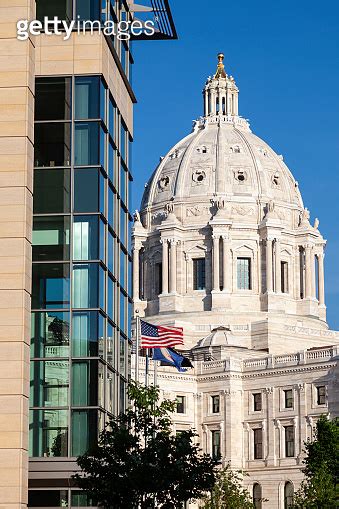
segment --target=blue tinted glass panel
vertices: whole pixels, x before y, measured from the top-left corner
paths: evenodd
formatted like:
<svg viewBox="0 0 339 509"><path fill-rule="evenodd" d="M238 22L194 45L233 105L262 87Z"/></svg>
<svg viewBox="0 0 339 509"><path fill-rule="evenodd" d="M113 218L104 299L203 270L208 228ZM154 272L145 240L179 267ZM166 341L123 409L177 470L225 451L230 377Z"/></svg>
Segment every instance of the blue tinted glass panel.
<svg viewBox="0 0 339 509"><path fill-rule="evenodd" d="M69 273L70 269L68 264L33 264L32 275L32 309L55 309L69 307L70 301L70 282Z"/></svg>
<svg viewBox="0 0 339 509"><path fill-rule="evenodd" d="M115 132L114 130L115 122L116 108L115 103L113 100L112 96L110 94L109 101L109 133L113 140L115 140Z"/></svg>
<svg viewBox="0 0 339 509"><path fill-rule="evenodd" d="M75 120L86 119L96 119L100 118L100 77L77 77L75 80Z"/></svg>
<svg viewBox="0 0 339 509"><path fill-rule="evenodd" d="M102 157L100 148L101 144L100 142L101 130L100 124L97 122L78 122L75 124L74 143L74 164L77 166L99 165L102 161Z"/></svg>
<svg viewBox="0 0 339 509"><path fill-rule="evenodd" d="M99 256L99 221L101 223L98 216L74 216L73 233L73 260L97 260Z"/></svg>
<svg viewBox="0 0 339 509"><path fill-rule="evenodd" d="M76 169L74 172L74 212L101 212L101 201L105 198L100 196L102 192L101 187L99 187L99 170L95 169ZM100 181L100 186L102 186L101 179Z"/></svg>
<svg viewBox="0 0 339 509"><path fill-rule="evenodd" d="M72 307L79 309L80 308L99 308L99 267L97 263L92 263L90 264L77 264L73 266L73 300Z"/></svg>
<svg viewBox="0 0 339 509"><path fill-rule="evenodd" d="M114 254L115 240L113 236L109 231L108 234L108 270L114 275L115 275L114 266Z"/></svg>
<svg viewBox="0 0 339 509"><path fill-rule="evenodd" d="M94 311L89 311L87 312L74 312L72 320L72 353L73 357L94 357L98 356L99 348L99 342L103 341L102 335L104 331L99 331L99 313Z"/></svg>

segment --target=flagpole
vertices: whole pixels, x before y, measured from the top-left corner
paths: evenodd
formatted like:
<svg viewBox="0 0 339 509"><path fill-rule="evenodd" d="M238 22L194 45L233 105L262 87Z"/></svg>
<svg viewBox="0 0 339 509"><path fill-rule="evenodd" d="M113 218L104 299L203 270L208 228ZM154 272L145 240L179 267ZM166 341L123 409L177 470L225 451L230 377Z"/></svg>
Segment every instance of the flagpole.
<svg viewBox="0 0 339 509"><path fill-rule="evenodd" d="M149 360L148 349L146 349L146 356L145 360L146 358L145 371L145 385L147 388L148 384L148 374L149 364Z"/></svg>
<svg viewBox="0 0 339 509"><path fill-rule="evenodd" d="M136 355L135 360L136 358L135 367L135 378L136 382L139 382L139 359L140 339L140 323L139 310L135 310L136 320Z"/></svg>
<svg viewBox="0 0 339 509"><path fill-rule="evenodd" d="M157 375L158 361L153 360L154 370L154 379L153 384L154 382L154 387L158 386L157 385Z"/></svg>

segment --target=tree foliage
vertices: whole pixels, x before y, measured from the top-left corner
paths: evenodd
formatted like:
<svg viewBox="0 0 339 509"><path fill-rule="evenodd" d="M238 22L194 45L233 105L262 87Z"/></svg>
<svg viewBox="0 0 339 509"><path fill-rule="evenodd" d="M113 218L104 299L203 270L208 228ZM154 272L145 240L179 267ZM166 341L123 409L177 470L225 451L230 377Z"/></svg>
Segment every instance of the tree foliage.
<svg viewBox="0 0 339 509"><path fill-rule="evenodd" d="M305 465L305 478L294 498L294 503L293 507L297 509L334 509L339 507L339 419L331 421L325 416L321 416L316 424L314 440L308 440L305 444L305 449L306 457L304 461Z"/></svg>
<svg viewBox="0 0 339 509"><path fill-rule="evenodd" d="M216 482L209 495L205 498L204 502L203 509L254 509L254 505L250 494L243 486L243 478L245 473L241 471L232 471L229 464L226 467L218 472Z"/></svg>
<svg viewBox="0 0 339 509"><path fill-rule="evenodd" d="M169 413L174 411L174 402L167 400L159 402L159 389L155 387L145 387L139 384L131 383L129 387L129 397L133 404L127 411L112 419L106 429L100 434L98 444L76 460L83 473L74 477L76 484L106 509L120 508L132 509L140 507L142 509L157 507L165 509L180 507L182 503L190 499L200 499L215 483L215 461L208 455L203 455L195 441L196 434L191 430L173 435Z"/></svg>

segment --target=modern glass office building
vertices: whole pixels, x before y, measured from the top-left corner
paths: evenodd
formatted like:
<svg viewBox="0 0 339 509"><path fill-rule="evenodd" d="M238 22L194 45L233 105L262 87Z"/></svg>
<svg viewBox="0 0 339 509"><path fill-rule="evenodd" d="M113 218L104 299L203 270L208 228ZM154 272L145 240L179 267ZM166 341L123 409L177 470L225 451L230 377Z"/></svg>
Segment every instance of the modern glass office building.
<svg viewBox="0 0 339 509"><path fill-rule="evenodd" d="M133 137L133 105L136 101L131 84L133 59L130 42L96 31L79 35L75 31L66 42L62 36L42 34L19 42L10 30L0 34L0 51L5 57L0 74L0 101L6 104L6 123L0 118L0 340L0 408L6 416L0 423L0 471L7 474L0 476L0 504L12 509L28 507L82 507L94 505L72 484L71 477L77 468L76 458L93 444L110 417L126 409L126 391L130 370L131 250L129 226L132 219L130 203L132 177L131 168L131 144ZM0 5L1 14L14 28L18 19L58 18L62 20L89 20L121 22L136 20L135 16L158 20L153 39L169 39L177 37L167 0L142 2L147 7L122 0L20 0Z"/></svg>

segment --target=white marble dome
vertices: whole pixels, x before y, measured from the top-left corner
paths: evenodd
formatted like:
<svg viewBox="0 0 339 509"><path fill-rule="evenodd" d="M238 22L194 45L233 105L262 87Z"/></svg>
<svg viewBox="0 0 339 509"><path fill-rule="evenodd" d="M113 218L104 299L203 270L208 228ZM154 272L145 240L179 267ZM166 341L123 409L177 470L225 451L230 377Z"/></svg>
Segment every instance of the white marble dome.
<svg viewBox="0 0 339 509"><path fill-rule="evenodd" d="M179 220L184 222L195 217L213 215L211 205L216 198L221 196L229 203L228 210L229 218L249 216L258 223L263 219L267 205L271 202L275 203L278 217L293 227L297 226L303 206L302 200L297 183L281 156L276 154L268 144L251 132L248 121L238 116L238 91L233 78L224 74L208 79L204 90L205 102L205 116L194 123L193 132L175 145L162 160L146 186L141 209L148 224L152 223L157 224L163 219L163 211L166 204L171 201L176 207L175 213ZM179 205L183 203L189 207L185 210ZM145 216L147 210L152 217ZM222 110L218 111L221 103Z"/></svg>

